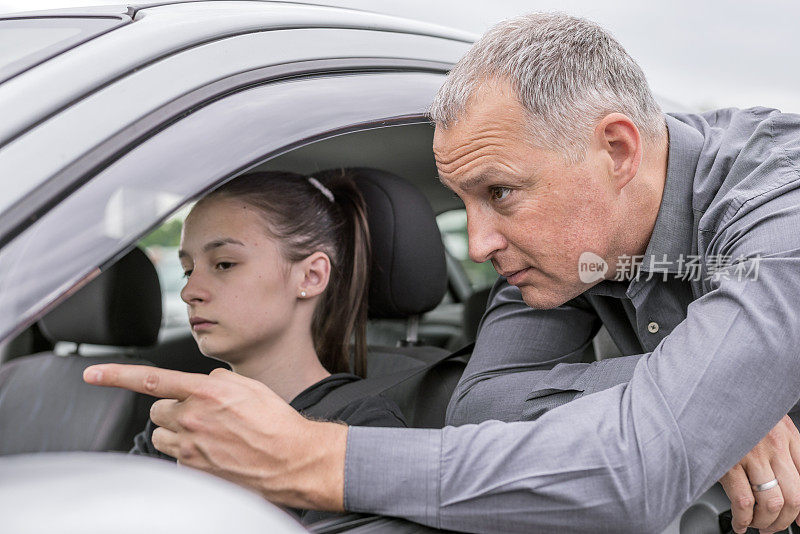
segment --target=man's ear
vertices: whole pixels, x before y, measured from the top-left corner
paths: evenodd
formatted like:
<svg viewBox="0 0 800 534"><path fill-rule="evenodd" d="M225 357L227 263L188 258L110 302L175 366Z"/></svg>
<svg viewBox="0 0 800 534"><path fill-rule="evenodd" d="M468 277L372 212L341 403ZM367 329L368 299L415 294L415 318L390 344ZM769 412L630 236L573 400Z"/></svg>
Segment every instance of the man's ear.
<svg viewBox="0 0 800 534"><path fill-rule="evenodd" d="M642 141L638 129L626 115L619 113L611 113L603 118L595 128L593 141L597 149L602 152L609 172L609 176L613 179L615 187L620 190L636 175L642 158Z"/></svg>
<svg viewBox="0 0 800 534"><path fill-rule="evenodd" d="M316 251L296 264L301 280L298 290L299 295L301 291L305 292L305 298L313 297L322 293L327 287L330 277L331 263L329 257L324 252Z"/></svg>

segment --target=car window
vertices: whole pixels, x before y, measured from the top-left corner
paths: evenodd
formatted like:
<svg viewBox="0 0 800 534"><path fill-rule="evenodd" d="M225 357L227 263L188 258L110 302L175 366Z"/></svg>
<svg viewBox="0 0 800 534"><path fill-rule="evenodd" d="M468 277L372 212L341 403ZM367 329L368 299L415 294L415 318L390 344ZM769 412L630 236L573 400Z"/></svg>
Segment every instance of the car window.
<svg viewBox="0 0 800 534"><path fill-rule="evenodd" d="M138 242L137 246L145 252L156 268L162 293L162 328L168 329L177 328L188 328L187 315L185 304L181 299L180 294L185 282L183 275L183 269L178 257L181 231L184 220L192 205L188 205L180 210Z"/></svg>
<svg viewBox="0 0 800 534"><path fill-rule="evenodd" d="M444 245L448 253L459 262L468 278L473 291L485 288L493 284L498 275L490 261L482 263L475 263L468 256L467 218L465 209L457 209L444 212L437 216L437 223L441 232Z"/></svg>

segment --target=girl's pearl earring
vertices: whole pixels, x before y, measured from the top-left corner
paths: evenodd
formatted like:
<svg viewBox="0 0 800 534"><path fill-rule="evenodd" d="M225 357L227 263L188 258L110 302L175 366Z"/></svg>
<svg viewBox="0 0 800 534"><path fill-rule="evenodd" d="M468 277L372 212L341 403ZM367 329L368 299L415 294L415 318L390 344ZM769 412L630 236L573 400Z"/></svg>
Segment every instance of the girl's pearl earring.
<svg viewBox="0 0 800 534"><path fill-rule="evenodd" d="M300 295L300 296L304 298L305 297L307 296L306 292L303 290L301 290Z"/></svg>

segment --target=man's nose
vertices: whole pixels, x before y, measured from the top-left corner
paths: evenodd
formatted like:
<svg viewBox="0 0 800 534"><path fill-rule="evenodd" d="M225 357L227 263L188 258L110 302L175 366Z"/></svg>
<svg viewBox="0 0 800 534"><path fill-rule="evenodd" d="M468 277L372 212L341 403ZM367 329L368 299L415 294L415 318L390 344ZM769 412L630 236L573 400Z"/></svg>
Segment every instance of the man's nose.
<svg viewBox="0 0 800 534"><path fill-rule="evenodd" d="M188 277L185 284L180 293L181 299L187 304L194 304L208 300L208 293L203 284L199 273L193 271Z"/></svg>
<svg viewBox="0 0 800 534"><path fill-rule="evenodd" d="M468 243L469 255L471 260L477 263L482 263L491 259L494 254L505 247L506 243L505 238L496 228L492 217L484 214L477 213L471 214L468 211L467 221Z"/></svg>

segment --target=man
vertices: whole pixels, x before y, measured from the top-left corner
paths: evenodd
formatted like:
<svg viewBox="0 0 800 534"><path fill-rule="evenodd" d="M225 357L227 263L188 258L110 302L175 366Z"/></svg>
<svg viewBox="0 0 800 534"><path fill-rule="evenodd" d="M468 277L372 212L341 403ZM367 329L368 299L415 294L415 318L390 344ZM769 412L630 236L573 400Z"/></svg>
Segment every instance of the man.
<svg viewBox="0 0 800 534"><path fill-rule="evenodd" d="M720 477L733 498L736 531L751 523L767 532L787 526L800 511L800 437L786 415L800 396L799 313L793 301L800 292L800 170L799 117L762 110L664 118L651 96L641 71L616 42L595 24L561 15L532 15L501 24L482 38L452 72L431 110L437 126L433 145L441 180L465 201L472 259L492 262L509 283L496 286L472 360L451 404L450 421L469 424L440 430L361 428L305 420L263 385L222 370L207 377L146 368L105 365L86 369L89 383L124 387L167 398L155 403L150 416L162 430L154 435L154 446L182 462L255 488L270 500L296 507L358 511L400 516L438 527L475 532L586 531L657 532ZM602 319L628 357L595 364L553 365L578 361ZM730 264L715 264L714 275L684 283L670 263L691 255L735 258ZM644 280L636 269L656 271L647 255L660 259L667 281Z"/></svg>
<svg viewBox="0 0 800 534"><path fill-rule="evenodd" d="M438 126L434 145L441 179L465 200L469 222L470 252L474 262L492 261L499 273L510 278L495 285L474 354L453 397L447 424L460 425L488 420L532 420L561 403L629 381L641 356L651 353L686 317L689 303L719 287L722 277L756 275L760 264L757 253L735 265L721 265L736 259L731 243L709 244L712 238L722 239L723 232L743 234L742 221L719 214L739 208L738 203L755 203L756 192L744 190L763 178L751 165L770 163L772 145L752 129L784 126L790 144L796 117L773 117L769 110L746 112L721 111L705 117L664 118L650 94L641 71L616 42L596 26L556 16L539 16L506 23L489 33L453 71L431 110ZM768 500L798 492L793 474L781 474L782 485L751 494L740 466L721 481L734 501L734 525L742 532L748 523L764 528L772 526L779 514L769 511ZM628 357L587 364L579 362L602 321ZM593 258L609 270L605 278L623 274L624 281L603 280L603 271L588 281L581 270ZM752 467L756 481L776 478L768 462ZM613 183L592 180L605 157ZM637 125L642 138L643 155L637 154L630 122ZM787 506L777 524L786 525L797 509ZM668 352L676 358L693 357L688 347ZM729 199L712 200L713 194L733 188ZM792 224L776 228L779 237L792 233ZM558 168L561 158L579 163L565 170ZM758 207L769 215L779 207L774 203ZM601 152L601 158L586 162L586 152ZM754 512L744 510L754 498L761 504ZM790 163L786 183L793 183L795 169ZM599 82L604 70L615 75ZM707 257L705 264L696 262L700 252ZM611 113L623 110L628 121ZM700 327L715 328L710 318ZM586 51L585 42L595 43L595 49ZM755 185L762 194L770 185ZM469 99L482 105L466 106ZM632 258L640 260L641 273Z"/></svg>

